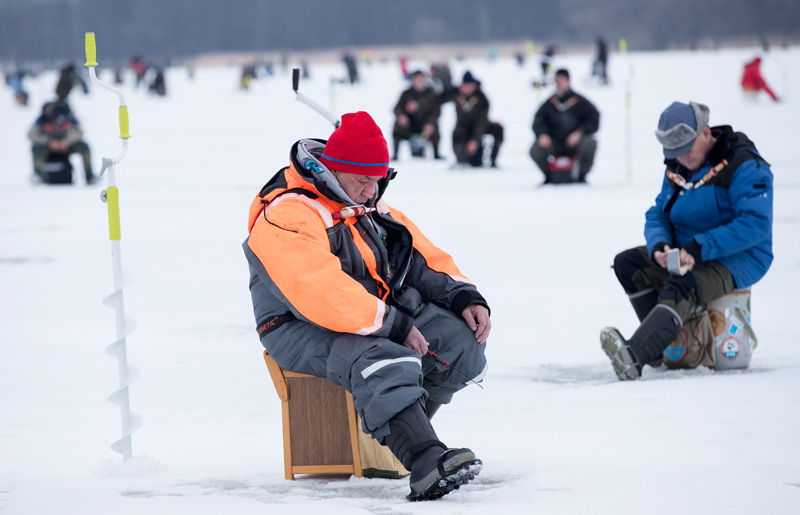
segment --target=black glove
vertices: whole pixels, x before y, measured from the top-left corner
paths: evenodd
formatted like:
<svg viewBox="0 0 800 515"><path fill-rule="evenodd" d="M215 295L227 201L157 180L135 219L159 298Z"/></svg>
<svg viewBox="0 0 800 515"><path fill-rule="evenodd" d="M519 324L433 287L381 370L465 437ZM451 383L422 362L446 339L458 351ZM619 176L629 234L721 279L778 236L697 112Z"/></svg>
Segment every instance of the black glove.
<svg viewBox="0 0 800 515"><path fill-rule="evenodd" d="M702 262L702 249L701 245L694 240L693 240L682 248L694 258L696 263Z"/></svg>
<svg viewBox="0 0 800 515"><path fill-rule="evenodd" d="M660 242L655 245L652 253L650 256L651 260L656 261L654 257L655 252L664 252L665 247L667 246L667 242Z"/></svg>

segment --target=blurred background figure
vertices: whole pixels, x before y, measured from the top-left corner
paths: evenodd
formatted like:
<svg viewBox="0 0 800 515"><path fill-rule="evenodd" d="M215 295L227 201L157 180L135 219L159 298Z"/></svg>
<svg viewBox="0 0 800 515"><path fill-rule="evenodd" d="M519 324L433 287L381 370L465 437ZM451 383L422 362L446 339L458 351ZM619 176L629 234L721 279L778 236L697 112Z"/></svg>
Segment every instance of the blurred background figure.
<svg viewBox="0 0 800 515"><path fill-rule="evenodd" d="M453 87L452 82L452 76L448 65L446 61L442 61L431 64L430 69L431 78L433 83L433 86L437 93L441 95L444 91L448 91Z"/></svg>
<svg viewBox="0 0 800 515"><path fill-rule="evenodd" d="M545 51L542 55L540 61L540 65L542 72L542 76L541 80L539 84L543 86L548 84L550 71L556 50L556 46L551 44L546 47Z"/></svg>
<svg viewBox="0 0 800 515"><path fill-rule="evenodd" d="M123 79L123 70L121 66L119 65L115 65L113 69L114 79L114 84L119 85L123 84L124 80Z"/></svg>
<svg viewBox="0 0 800 515"><path fill-rule="evenodd" d="M430 85L426 76L422 71L416 71L411 74L411 86L402 93L394 109L396 120L393 131L393 147L392 160L397 160L400 141L408 140L411 147L412 155L416 157L424 157L428 140L432 143L434 159L441 159L438 148L440 139L438 124L440 113L440 108L438 95Z"/></svg>
<svg viewBox="0 0 800 515"><path fill-rule="evenodd" d="M86 82L77 70L74 64L70 63L60 69L59 79L56 86L56 94L59 100L66 102L70 93L74 87L80 85L85 95L88 94L89 90Z"/></svg>
<svg viewBox="0 0 800 515"><path fill-rule="evenodd" d="M28 103L28 94L23 85L23 79L25 75L25 72L21 70L17 70L6 74L6 82L12 90L14 97L16 103L21 106L26 106Z"/></svg>
<svg viewBox="0 0 800 515"><path fill-rule="evenodd" d="M32 149L34 169L34 181L50 184L72 183L72 167L69 161L69 156L74 153L78 153L82 156L87 184L93 184L97 179L92 170L90 150L88 144L83 139L83 131L67 103L59 100L44 105L41 113L30 130L28 136L32 143Z"/></svg>
<svg viewBox="0 0 800 515"><path fill-rule="evenodd" d="M352 52L348 51L343 54L342 59L345 65L348 75L348 79L351 84L359 83L359 77L357 63L355 56Z"/></svg>
<svg viewBox="0 0 800 515"><path fill-rule="evenodd" d="M586 182L586 176L592 167L596 150L596 141L592 136L599 128L599 113L595 106L585 98L571 90L569 72L565 69L559 69L555 75L556 92L542 104L535 114L532 128L536 139L530 151L531 157L545 175L544 183L555 183Z"/></svg>
<svg viewBox="0 0 800 515"><path fill-rule="evenodd" d="M166 96L166 90L165 77L164 72L162 68L157 68L155 71L154 77L148 89L149 92L154 94L158 96Z"/></svg>
<svg viewBox="0 0 800 515"><path fill-rule="evenodd" d="M255 65L251 64L246 64L248 65L243 66L239 84L240 89L245 90L249 90L250 84L254 80L256 76L256 72Z"/></svg>
<svg viewBox="0 0 800 515"><path fill-rule="evenodd" d="M134 73L136 80L135 84L137 88L143 83L148 69L147 65L144 60L139 56L134 56L130 62L130 68Z"/></svg>
<svg viewBox="0 0 800 515"><path fill-rule="evenodd" d="M741 80L741 86L746 98L753 100L757 98L758 93L762 91L766 92L774 101L778 102L780 100L766 82L762 75L760 70L761 58L756 56L753 60L745 64Z"/></svg>
<svg viewBox="0 0 800 515"><path fill-rule="evenodd" d="M490 167L496 167L496 161L503 138L503 127L498 123L489 122L489 101L482 91L480 82L474 78L470 71L464 73L461 86L444 92L439 98L442 103L454 100L456 108L456 125L452 135L454 152L457 160L457 166L466 166L479 167L483 166L483 158L485 153L483 147L484 135L491 135Z"/></svg>
<svg viewBox="0 0 800 515"><path fill-rule="evenodd" d="M607 62L608 58L607 45L603 38L598 37L596 41L597 47L597 51L592 69L592 76L598 78L602 84L608 84L607 71Z"/></svg>
<svg viewBox="0 0 800 515"><path fill-rule="evenodd" d="M404 79L409 79L408 61L409 61L408 55L404 54L399 57L399 63L402 75Z"/></svg>

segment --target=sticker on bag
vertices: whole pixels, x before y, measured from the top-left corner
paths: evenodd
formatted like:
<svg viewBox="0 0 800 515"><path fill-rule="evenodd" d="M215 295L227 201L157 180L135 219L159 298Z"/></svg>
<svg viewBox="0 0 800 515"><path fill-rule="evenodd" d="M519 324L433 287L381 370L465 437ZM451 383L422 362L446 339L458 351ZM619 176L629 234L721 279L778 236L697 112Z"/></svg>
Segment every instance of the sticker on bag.
<svg viewBox="0 0 800 515"><path fill-rule="evenodd" d="M721 343L720 347L720 351L723 357L730 361L734 361L740 352L740 344L738 340L732 337L729 337Z"/></svg>
<svg viewBox="0 0 800 515"><path fill-rule="evenodd" d="M664 350L663 355L664 360L674 363L679 362L686 355L686 348L687 334L685 330L681 328L680 334L673 343Z"/></svg>

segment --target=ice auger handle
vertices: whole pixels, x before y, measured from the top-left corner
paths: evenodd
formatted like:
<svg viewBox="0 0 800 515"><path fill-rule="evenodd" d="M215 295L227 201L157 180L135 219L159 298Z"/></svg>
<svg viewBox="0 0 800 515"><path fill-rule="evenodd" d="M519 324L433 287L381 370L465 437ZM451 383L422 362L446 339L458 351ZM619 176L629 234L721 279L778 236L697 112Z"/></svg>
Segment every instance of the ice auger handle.
<svg viewBox="0 0 800 515"><path fill-rule="evenodd" d="M119 204L119 195L117 187L109 187L106 191L106 196L108 207L109 233L110 240L121 240L121 230Z"/></svg>
<svg viewBox="0 0 800 515"><path fill-rule="evenodd" d="M86 61L85 66L90 67L95 67L99 64L96 61L96 45L95 34L92 32L86 32L85 35L85 47Z"/></svg>
<svg viewBox="0 0 800 515"><path fill-rule="evenodd" d="M127 106L119 106L119 111L120 139L127 139L131 137L129 130L129 118L128 113Z"/></svg>

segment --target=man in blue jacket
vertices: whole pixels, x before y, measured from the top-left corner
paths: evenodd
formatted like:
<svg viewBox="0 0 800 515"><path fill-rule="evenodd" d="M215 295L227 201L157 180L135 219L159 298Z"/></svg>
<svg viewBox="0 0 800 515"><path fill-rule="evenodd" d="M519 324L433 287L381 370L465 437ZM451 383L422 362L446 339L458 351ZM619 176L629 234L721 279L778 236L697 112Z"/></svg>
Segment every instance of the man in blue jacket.
<svg viewBox="0 0 800 515"><path fill-rule="evenodd" d="M682 323L698 305L703 305L735 289L748 287L762 278L772 263L773 177L769 166L746 135L727 126L708 127L710 109L703 104L674 102L661 115L655 135L663 147L666 170L661 190L654 205L647 211L644 231L647 245L627 250L615 256L614 267L617 278L626 292L641 323L630 339L625 340L616 328L608 327L601 332L601 344L620 380L638 380L645 364L657 362L681 329ZM668 272L667 265L669 251L677 252L682 271Z"/></svg>

